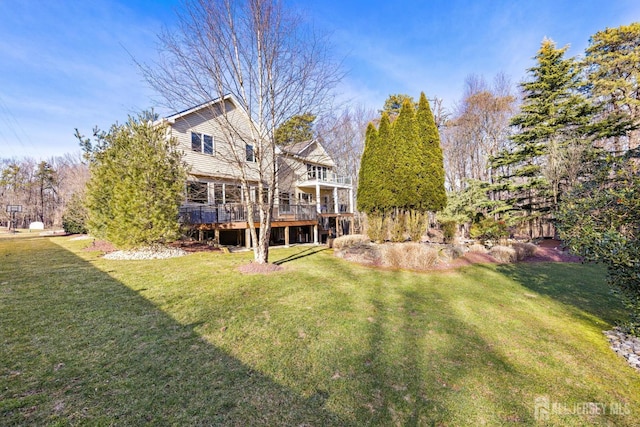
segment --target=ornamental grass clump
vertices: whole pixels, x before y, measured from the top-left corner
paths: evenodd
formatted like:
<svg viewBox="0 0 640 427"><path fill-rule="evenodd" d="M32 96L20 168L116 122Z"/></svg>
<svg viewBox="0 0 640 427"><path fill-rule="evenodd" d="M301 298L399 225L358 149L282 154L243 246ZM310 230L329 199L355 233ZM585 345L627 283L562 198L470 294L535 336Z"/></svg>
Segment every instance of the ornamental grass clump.
<svg viewBox="0 0 640 427"><path fill-rule="evenodd" d="M370 240L368 236L360 234L356 234L352 235L347 235L336 238L333 242L333 249L340 250L366 245L370 243Z"/></svg>
<svg viewBox="0 0 640 427"><path fill-rule="evenodd" d="M484 254L488 253L488 250L484 245L480 244L471 244L473 245L469 246L468 251L474 253L479 253Z"/></svg>
<svg viewBox="0 0 640 427"><path fill-rule="evenodd" d="M412 270L425 270L434 266L438 260L438 250L422 244L410 242L412 243L392 244L384 244L379 247L382 265L386 267L407 269Z"/></svg>
<svg viewBox="0 0 640 427"><path fill-rule="evenodd" d="M488 253L499 262L511 263L517 261L517 254L516 250L511 247L498 245L491 248Z"/></svg>
<svg viewBox="0 0 640 427"><path fill-rule="evenodd" d="M515 250L517 259L519 261L523 260L534 255L537 250L537 245L530 243L525 243L515 242L510 246Z"/></svg>

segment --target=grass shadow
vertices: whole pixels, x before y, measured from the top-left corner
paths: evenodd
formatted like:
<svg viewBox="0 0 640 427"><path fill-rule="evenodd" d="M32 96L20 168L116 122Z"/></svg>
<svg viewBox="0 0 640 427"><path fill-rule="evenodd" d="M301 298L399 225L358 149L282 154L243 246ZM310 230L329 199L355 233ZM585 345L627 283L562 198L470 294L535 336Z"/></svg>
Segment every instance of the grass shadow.
<svg viewBox="0 0 640 427"><path fill-rule="evenodd" d="M516 418L520 421L533 421L531 417L524 419L520 414L527 414L531 412L526 402L519 401L486 403L492 400L480 395L472 382L467 380L469 366L487 366L485 375L497 383L507 377L509 381L522 382L525 375L513 368L503 356L493 351L490 345L467 324L456 318L452 309L447 306L446 297L442 298L443 304L434 310L433 299L441 298L436 292L426 295L414 289L402 289L390 298L388 293L393 291L383 286L372 289L371 302L375 308L376 316L372 318L369 334L369 350L363 361L373 392L366 406L370 412L360 414L360 420L369 418L372 425L445 425L454 420L454 425L464 425L484 411L485 422L500 424L509 422ZM469 365L468 360L481 361Z"/></svg>
<svg viewBox="0 0 640 427"><path fill-rule="evenodd" d="M325 247L311 247L302 250L302 251L292 254L282 259L272 262L276 265L281 265L286 263L308 257L320 253L329 249Z"/></svg>
<svg viewBox="0 0 640 427"><path fill-rule="evenodd" d="M624 319L626 315L621 301L606 284L606 269L599 265L574 263L518 263L516 264L502 264L495 267L497 271L514 280L523 286L541 295L546 295L567 306L572 307L596 317L610 324Z"/></svg>
<svg viewBox="0 0 640 427"><path fill-rule="evenodd" d="M46 239L29 239L0 246L3 267L0 271L0 336L4 348L0 355L0 425L80 424L103 425L348 425L346 421L323 407L325 399L314 396L306 399L201 338L194 330L199 323L183 325L159 309L145 298L86 261Z"/></svg>

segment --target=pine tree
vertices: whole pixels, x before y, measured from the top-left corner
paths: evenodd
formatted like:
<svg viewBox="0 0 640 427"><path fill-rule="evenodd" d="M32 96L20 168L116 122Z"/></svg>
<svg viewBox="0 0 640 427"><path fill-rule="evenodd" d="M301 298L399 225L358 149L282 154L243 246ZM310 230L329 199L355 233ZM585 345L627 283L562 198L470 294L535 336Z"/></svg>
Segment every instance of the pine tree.
<svg viewBox="0 0 640 427"><path fill-rule="evenodd" d="M308 112L304 114L293 116L276 129L274 137L276 144L283 146L300 142L310 141L314 137L313 126L316 116Z"/></svg>
<svg viewBox="0 0 640 427"><path fill-rule="evenodd" d="M584 61L587 71L587 78L590 84L591 96L603 109L600 127L606 128L600 133L604 136L613 136L613 151L621 153L628 149L636 149L640 144L640 135L636 129L640 124L640 68L637 64L640 60L640 23L635 22L629 25L606 29L598 32L591 37L590 45L587 49Z"/></svg>
<svg viewBox="0 0 640 427"><path fill-rule="evenodd" d="M88 211L87 227L94 236L107 239L118 247L133 247L164 242L176 238L179 230L178 209L183 197L186 172L182 156L177 150L176 139L166 139L166 127L155 125L141 116L137 119L130 117L126 124L112 126L109 132L97 132L98 144L93 148L88 140L82 140L82 145L86 148L90 163L91 177L87 185L86 204Z"/></svg>
<svg viewBox="0 0 640 427"><path fill-rule="evenodd" d="M508 172L501 177L503 188L508 189L511 195L510 203L514 210L526 213L527 217L546 215L557 209L559 199L563 190L577 180L581 161L587 143L582 138L594 110L579 91L582 85L579 66L573 58L564 59L567 47L558 49L553 41L544 39L536 57L537 65L529 70L532 77L530 81L521 84L524 95L520 113L513 117L511 124L520 130L511 137L512 146L498 154L492 161L493 167L501 167Z"/></svg>

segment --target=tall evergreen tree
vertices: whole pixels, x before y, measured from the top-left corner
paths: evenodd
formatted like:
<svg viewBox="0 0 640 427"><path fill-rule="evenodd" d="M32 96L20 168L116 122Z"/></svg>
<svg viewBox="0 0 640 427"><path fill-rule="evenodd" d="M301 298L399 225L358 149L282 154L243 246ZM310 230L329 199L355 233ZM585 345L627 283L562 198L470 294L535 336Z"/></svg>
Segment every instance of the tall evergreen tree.
<svg viewBox="0 0 640 427"><path fill-rule="evenodd" d="M629 25L606 29L598 32L591 37L590 44L586 51L584 62L586 66L591 96L597 104L603 107L601 114L602 123L604 130L600 135L613 137L612 151L621 153L628 149L637 148L640 144L640 136L636 130L640 124L640 23L635 22Z"/></svg>
<svg viewBox="0 0 640 427"><path fill-rule="evenodd" d="M392 94L386 99L382 110L378 111L381 113L387 113L391 117L396 118L402 108L404 101L408 100L413 106L415 103L412 97L406 94Z"/></svg>
<svg viewBox="0 0 640 427"><path fill-rule="evenodd" d="M393 123L390 141L386 143L393 149L390 159L394 161L395 169L392 174L388 174L393 196L392 208L403 210L416 209L420 203L418 192L420 173L420 164L422 160L418 150L417 137L417 130L415 124L415 111L413 105L409 99L405 99L403 103L397 118Z"/></svg>
<svg viewBox="0 0 640 427"><path fill-rule="evenodd" d="M378 148L377 143L378 137L378 133L373 123L369 123L366 130L365 143L360 165L358 181L357 196L357 202L358 210L362 212L369 213L373 212L376 206L375 197L376 191L375 179L377 173L375 169L374 162L377 155Z"/></svg>
<svg viewBox="0 0 640 427"><path fill-rule="evenodd" d="M421 93L415 120L418 145L417 153L419 153L420 163L418 174L418 196L419 202L415 206L421 209L434 212L442 210L445 206L447 201L445 187L444 188L445 175L443 163L443 154L440 142L439 133L432 112L425 94Z"/></svg>
<svg viewBox="0 0 640 427"><path fill-rule="evenodd" d="M274 137L276 144L283 146L295 143L309 141L314 138L313 123L316 119L315 115L307 112L305 114L293 116L276 129Z"/></svg>
<svg viewBox="0 0 640 427"><path fill-rule="evenodd" d="M94 236L107 239L118 247L134 247L164 242L176 238L179 230L178 209L183 198L186 172L175 138L166 139L166 127L155 125L141 116L137 118L130 117L126 124L112 126L109 132L96 132L97 145L93 147L90 141L79 136L90 160L91 175L86 192L86 204L88 211L87 227Z"/></svg>
<svg viewBox="0 0 640 427"><path fill-rule="evenodd" d="M544 39L536 57L537 65L528 70L532 77L530 81L521 84L524 97L520 113L513 117L511 124L520 130L511 137L511 147L499 153L492 161L493 167L502 167L507 173L501 177L502 183L512 196L510 202L514 210L526 213L526 217L534 217L547 214L556 210L561 192L576 180L582 156L588 143L582 139L594 110L579 91L583 84L580 78L581 69L573 58L565 59L566 47L558 49L552 40Z"/></svg>
<svg viewBox="0 0 640 427"><path fill-rule="evenodd" d="M374 161L375 167L375 184L376 191L374 200L376 208L375 210L383 213L391 210L395 205L396 194L394 193L395 189L394 177L397 170L398 161L393 143L392 127L389 114L383 113L379 124L377 142L379 149Z"/></svg>

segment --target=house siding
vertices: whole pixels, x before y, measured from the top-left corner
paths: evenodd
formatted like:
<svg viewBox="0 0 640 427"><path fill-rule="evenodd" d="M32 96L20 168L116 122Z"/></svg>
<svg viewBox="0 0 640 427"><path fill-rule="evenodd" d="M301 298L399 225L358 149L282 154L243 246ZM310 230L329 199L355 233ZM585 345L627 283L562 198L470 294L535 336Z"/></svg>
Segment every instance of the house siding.
<svg viewBox="0 0 640 427"><path fill-rule="evenodd" d="M241 175L240 167L244 168L250 181L257 182L259 176L256 164L246 161L245 152L247 143L253 145L250 136L250 130L247 115L227 101L227 110L226 119L215 113L214 108L205 108L178 118L171 126L171 136L176 138L179 146L184 151L184 160L190 167L190 174L195 177L223 178L237 181ZM191 145L191 132L200 133L213 136L214 151L212 155L193 151ZM227 119L234 123L234 129L241 129L242 134L231 136L224 130L224 126L222 121Z"/></svg>

